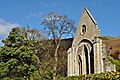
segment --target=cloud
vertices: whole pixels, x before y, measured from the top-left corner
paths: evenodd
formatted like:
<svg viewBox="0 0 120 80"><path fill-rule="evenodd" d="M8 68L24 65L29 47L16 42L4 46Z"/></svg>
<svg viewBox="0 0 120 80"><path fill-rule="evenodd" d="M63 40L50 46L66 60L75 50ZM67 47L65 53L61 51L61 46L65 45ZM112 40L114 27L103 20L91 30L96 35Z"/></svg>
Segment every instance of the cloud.
<svg viewBox="0 0 120 80"><path fill-rule="evenodd" d="M51 4L52 7L54 7L58 6L58 3L55 3Z"/></svg>
<svg viewBox="0 0 120 80"><path fill-rule="evenodd" d="M44 14L41 12L37 13L31 13L26 17L28 18L33 17L37 17L37 18L42 16Z"/></svg>
<svg viewBox="0 0 120 80"><path fill-rule="evenodd" d="M0 46L3 46L2 40L0 40Z"/></svg>
<svg viewBox="0 0 120 80"><path fill-rule="evenodd" d="M48 2L44 1L43 3L41 0L40 5L46 8L54 7L58 6L58 1L52 2Z"/></svg>
<svg viewBox="0 0 120 80"><path fill-rule="evenodd" d="M58 4L57 2L50 3L46 2L42 2L41 0L40 4L43 8L44 6L44 9L52 7L53 8L54 8L59 5ZM33 17L37 18L41 18L42 17L44 13L43 14L44 10L43 12L37 12L39 13L34 12L27 15L26 17L29 18Z"/></svg>
<svg viewBox="0 0 120 80"><path fill-rule="evenodd" d="M0 19L0 35L5 35L9 33L9 32L12 28L17 27L20 25L16 23L13 23L7 22L2 19Z"/></svg>
<svg viewBox="0 0 120 80"><path fill-rule="evenodd" d="M48 4L45 2L41 2L40 4L45 7L48 7Z"/></svg>
<svg viewBox="0 0 120 80"><path fill-rule="evenodd" d="M50 3L42 2L41 1L41 5L47 8L51 7L55 7L59 4L56 2Z"/></svg>
<svg viewBox="0 0 120 80"><path fill-rule="evenodd" d="M1 44L1 40L6 38L11 30L12 28L20 26L18 25L20 24L8 22L2 19L0 19L0 46Z"/></svg>
<svg viewBox="0 0 120 80"><path fill-rule="evenodd" d="M96 6L103 3L103 1L101 0L91 0L90 4L93 6Z"/></svg>

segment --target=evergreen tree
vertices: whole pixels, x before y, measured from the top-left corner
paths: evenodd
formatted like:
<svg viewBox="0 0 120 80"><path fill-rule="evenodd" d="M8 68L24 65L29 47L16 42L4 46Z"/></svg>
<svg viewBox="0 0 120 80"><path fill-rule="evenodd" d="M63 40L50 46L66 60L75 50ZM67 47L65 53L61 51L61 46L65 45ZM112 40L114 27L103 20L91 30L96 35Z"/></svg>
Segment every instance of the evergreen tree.
<svg viewBox="0 0 120 80"><path fill-rule="evenodd" d="M18 28L13 28L11 32L9 34L8 38L5 39L7 40L3 40L4 46L3 45L0 49L0 79L26 79L24 80L32 79L34 80L38 78L39 80L40 78L38 71L38 67L39 61L38 57L34 54L33 49L34 46L25 36L26 31L21 28L17 27Z"/></svg>

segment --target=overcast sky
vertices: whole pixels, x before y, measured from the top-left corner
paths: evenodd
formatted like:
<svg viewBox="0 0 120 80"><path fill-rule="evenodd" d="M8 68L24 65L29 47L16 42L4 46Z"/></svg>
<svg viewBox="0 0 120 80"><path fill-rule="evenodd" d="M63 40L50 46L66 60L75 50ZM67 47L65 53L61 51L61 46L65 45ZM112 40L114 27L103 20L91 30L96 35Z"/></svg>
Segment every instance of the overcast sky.
<svg viewBox="0 0 120 80"><path fill-rule="evenodd" d="M50 12L57 12L63 15L67 15L70 18L74 20L75 20L75 26L78 26L78 24L82 11L84 7L87 7L92 14L96 21L97 21L99 29L101 30L101 35L104 35L109 36L107 35L114 36L120 36L120 0L0 0L0 41L5 38L6 38L9 32L13 27L20 26L30 25L32 28L43 29L40 23L41 16Z"/></svg>

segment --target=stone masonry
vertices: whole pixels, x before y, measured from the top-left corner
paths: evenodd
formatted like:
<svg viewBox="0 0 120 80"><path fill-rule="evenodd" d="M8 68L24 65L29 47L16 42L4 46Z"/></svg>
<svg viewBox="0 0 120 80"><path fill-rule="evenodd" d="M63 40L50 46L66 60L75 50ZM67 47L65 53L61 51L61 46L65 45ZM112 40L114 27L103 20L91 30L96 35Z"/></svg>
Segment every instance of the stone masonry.
<svg viewBox="0 0 120 80"><path fill-rule="evenodd" d="M92 16L90 12L89 12L87 8L84 8L83 12L82 13L81 19L79 23L78 28L76 32L76 34L73 41L72 46L73 47L69 48L68 53L68 76L83 75L88 74L92 74L90 73L94 74L104 72L112 71L116 71L115 65L111 64L111 62L107 59L107 55L106 46L99 37L100 35L100 30L98 28L97 22L95 20Z"/></svg>

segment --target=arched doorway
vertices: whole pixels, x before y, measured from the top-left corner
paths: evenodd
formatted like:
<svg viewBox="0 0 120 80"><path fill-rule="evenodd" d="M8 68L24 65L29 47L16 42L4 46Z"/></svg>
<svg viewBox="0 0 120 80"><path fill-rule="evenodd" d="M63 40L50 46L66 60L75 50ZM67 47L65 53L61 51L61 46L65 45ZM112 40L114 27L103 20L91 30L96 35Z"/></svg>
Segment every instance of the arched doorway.
<svg viewBox="0 0 120 80"><path fill-rule="evenodd" d="M84 75L85 74L89 74L94 73L94 53L92 41L86 40L88 39L84 39L80 42L79 46L80 44L80 46L78 50L78 54L80 54L79 61L82 63L79 63L79 72L80 74L78 75L83 74ZM80 72L81 71L83 72Z"/></svg>
<svg viewBox="0 0 120 80"><path fill-rule="evenodd" d="M84 51L85 55L86 67L86 74L89 74L89 66L88 55L88 51L86 46L84 44Z"/></svg>
<svg viewBox="0 0 120 80"><path fill-rule="evenodd" d="M78 55L79 61L78 60L79 70L79 75L82 75L82 60L80 55Z"/></svg>
<svg viewBox="0 0 120 80"><path fill-rule="evenodd" d="M90 70L93 75L94 73L94 59L93 48L90 53Z"/></svg>

